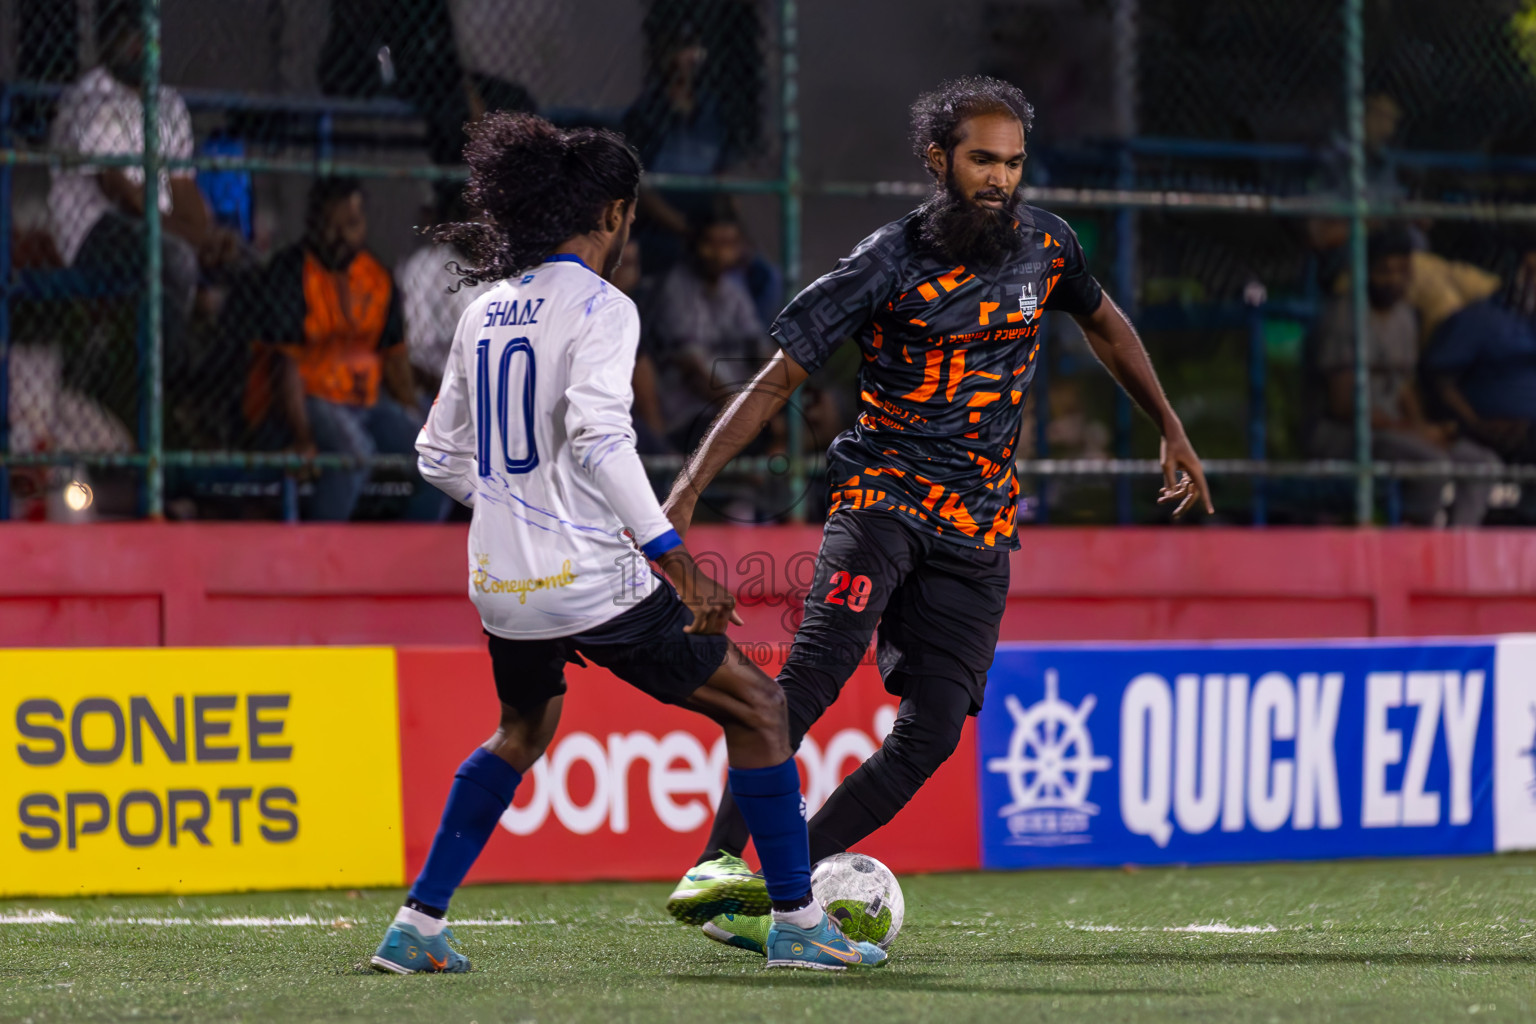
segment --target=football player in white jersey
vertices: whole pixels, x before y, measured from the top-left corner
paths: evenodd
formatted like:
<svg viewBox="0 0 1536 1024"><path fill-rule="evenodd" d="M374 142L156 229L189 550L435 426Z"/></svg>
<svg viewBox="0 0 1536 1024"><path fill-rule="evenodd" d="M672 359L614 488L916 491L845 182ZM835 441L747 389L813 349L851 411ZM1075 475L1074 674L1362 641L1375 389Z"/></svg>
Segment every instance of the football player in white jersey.
<svg viewBox="0 0 1536 1024"><path fill-rule="evenodd" d="M459 767L426 863L371 961L380 971L468 971L468 960L450 947L444 920L450 899L512 801L517 784L550 745L566 693L563 664L585 658L662 701L698 710L723 725L728 751L728 784L755 840L766 884L711 884L708 898L679 904L674 913L687 924L700 924L719 913L773 913L768 965L833 969L884 962L882 949L845 939L812 898L807 833L782 691L722 634L728 622L738 622L731 593L699 570L654 498L635 448L630 382L640 333L634 304L609 282L630 233L641 172L638 156L614 133L587 129L563 131L532 115L498 112L473 125L464 157L472 170L466 195L480 222L448 226L437 234L471 261L465 279L500 282L472 304L460 320L435 406L417 442L422 475L473 510L466 571L469 593L485 626L501 710L495 733Z"/></svg>

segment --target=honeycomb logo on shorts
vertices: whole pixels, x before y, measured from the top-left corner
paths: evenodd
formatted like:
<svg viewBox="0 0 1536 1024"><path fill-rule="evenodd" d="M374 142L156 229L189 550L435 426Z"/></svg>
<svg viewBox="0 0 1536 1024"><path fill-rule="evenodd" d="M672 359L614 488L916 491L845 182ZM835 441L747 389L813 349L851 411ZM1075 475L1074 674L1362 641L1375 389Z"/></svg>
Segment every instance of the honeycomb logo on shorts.
<svg viewBox="0 0 1536 1024"><path fill-rule="evenodd" d="M1057 846L1089 843L1091 819L1100 809L1087 800L1094 773L1110 769L1110 758L1095 755L1087 720L1096 705L1096 697L1090 694L1076 707L1060 698L1058 673L1051 668L1045 672L1045 698L1026 708L1012 693L1004 699L1014 725L1006 756L987 759L987 771L1006 775L1012 800L997 813L1005 819L1011 836L1005 842L1011 845Z"/></svg>

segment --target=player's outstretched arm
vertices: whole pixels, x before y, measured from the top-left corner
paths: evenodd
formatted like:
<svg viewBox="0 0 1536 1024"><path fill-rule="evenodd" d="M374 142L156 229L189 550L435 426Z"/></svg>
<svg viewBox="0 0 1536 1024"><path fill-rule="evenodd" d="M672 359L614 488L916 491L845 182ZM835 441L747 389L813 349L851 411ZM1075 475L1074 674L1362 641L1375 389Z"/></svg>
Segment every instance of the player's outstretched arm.
<svg viewBox="0 0 1536 1024"><path fill-rule="evenodd" d="M1199 501L1208 513L1214 512L1200 460L1193 448L1176 413L1168 401L1142 342L1122 310L1106 294L1093 314L1074 316L1084 333L1095 355L1133 400L1152 420L1162 434L1161 460L1164 474L1164 486L1159 497L1159 503L1176 502L1174 517L1179 517Z"/></svg>
<svg viewBox="0 0 1536 1024"><path fill-rule="evenodd" d="M747 387L733 398L712 425L696 451L690 456L672 488L663 510L680 536L686 535L699 496L725 466L753 440L783 408L793 393L810 375L801 365L781 351L764 366Z"/></svg>

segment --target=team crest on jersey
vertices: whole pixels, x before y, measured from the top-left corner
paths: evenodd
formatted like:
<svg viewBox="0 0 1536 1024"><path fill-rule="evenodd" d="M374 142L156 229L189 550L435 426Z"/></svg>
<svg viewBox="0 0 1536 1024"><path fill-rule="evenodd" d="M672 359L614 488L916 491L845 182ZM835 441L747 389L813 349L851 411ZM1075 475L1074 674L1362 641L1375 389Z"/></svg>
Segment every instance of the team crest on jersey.
<svg viewBox="0 0 1536 1024"><path fill-rule="evenodd" d="M1035 317L1038 305L1038 299L1034 282L1027 282L1022 285L1019 300L1019 307L1025 321L1032 321Z"/></svg>

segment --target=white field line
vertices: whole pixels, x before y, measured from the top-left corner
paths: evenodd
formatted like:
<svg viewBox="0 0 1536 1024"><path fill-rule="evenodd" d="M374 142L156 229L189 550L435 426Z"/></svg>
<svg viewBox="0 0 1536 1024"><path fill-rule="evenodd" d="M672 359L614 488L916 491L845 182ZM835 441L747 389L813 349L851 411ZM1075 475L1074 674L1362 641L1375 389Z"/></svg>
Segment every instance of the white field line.
<svg viewBox="0 0 1536 1024"><path fill-rule="evenodd" d="M75 920L52 911L39 911L29 910L15 913L0 915L0 924L73 924Z"/></svg>
<svg viewBox="0 0 1536 1024"><path fill-rule="evenodd" d="M1146 927L1128 927L1113 925L1096 925L1065 922L1065 926L1072 930L1091 932L1127 932L1146 933L1151 932L1174 933L1227 934L1255 934L1276 933L1281 930L1272 924L1235 926L1218 922L1182 926Z"/></svg>

